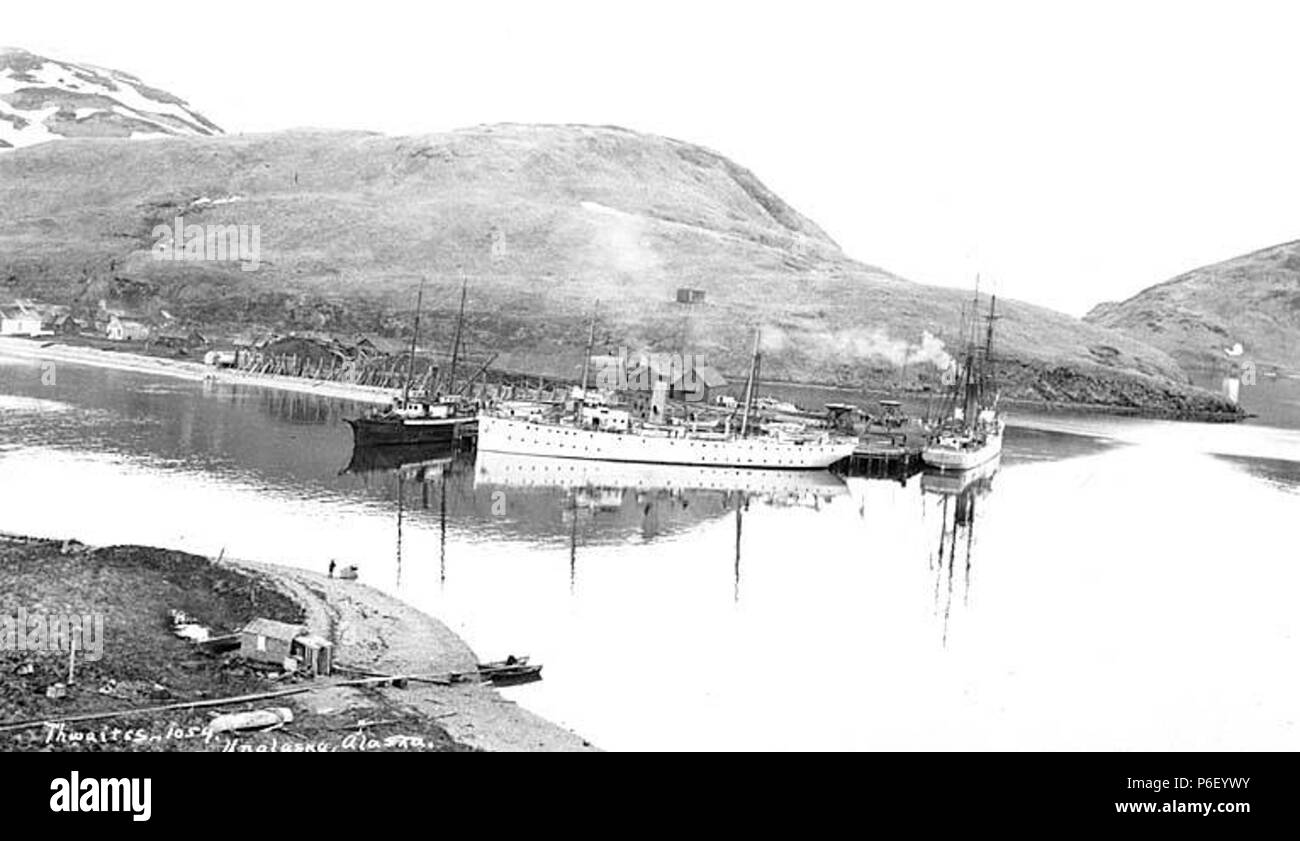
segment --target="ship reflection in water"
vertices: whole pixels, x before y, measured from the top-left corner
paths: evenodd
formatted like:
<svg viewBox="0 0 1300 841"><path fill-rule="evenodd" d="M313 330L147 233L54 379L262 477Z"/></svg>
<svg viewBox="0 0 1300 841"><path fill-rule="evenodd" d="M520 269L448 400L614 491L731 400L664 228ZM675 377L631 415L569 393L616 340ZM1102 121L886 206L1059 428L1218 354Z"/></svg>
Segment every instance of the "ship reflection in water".
<svg viewBox="0 0 1300 841"><path fill-rule="evenodd" d="M942 612L942 642L946 648L954 594L954 582L959 550L962 556L961 597L963 607L969 603L974 552L977 509L982 499L992 492L993 479L1000 467L1001 455L979 467L962 473L940 473L928 472L922 475L920 483L924 503L930 498L938 498L941 515L941 528L937 549L930 554L930 567L935 576L934 593L936 613Z"/></svg>
<svg viewBox="0 0 1300 841"><path fill-rule="evenodd" d="M636 536L644 543L679 533L705 522L730 516L735 518L734 598L739 599L744 515L753 499L775 507L805 507L815 511L848 491L843 479L830 472L622 463L473 451L472 447L449 445L416 445L396 447L355 447L348 465L340 473L365 477L367 485L396 489L396 581L400 585L403 556L403 531L413 505L424 511L438 510L440 583L446 584L448 518L535 540L567 540L571 591L577 588L579 548L585 545L607 543Z"/></svg>
<svg viewBox="0 0 1300 841"><path fill-rule="evenodd" d="M400 587L403 561L403 527L406 514L408 485L418 489L418 504L421 510L430 510L435 487L438 497L440 582L445 583L448 508L447 495L449 480L468 474L472 467L472 451L459 443L448 442L435 445L415 445L354 446L350 462L340 473L363 476L369 480L376 475L391 475L396 477L397 499L395 560L396 571L395 584Z"/></svg>
<svg viewBox="0 0 1300 841"><path fill-rule="evenodd" d="M478 454L475 469L475 485L503 492L526 490L548 493L561 508L563 520L569 523L571 589L576 587L579 519L606 516L636 528L642 540L649 541L688 521L723 517L732 511L735 521L734 600L739 600L744 512L755 497L774 506L804 506L815 509L848 491L842 480L828 471L784 470L630 463L507 454L485 451Z"/></svg>
<svg viewBox="0 0 1300 841"><path fill-rule="evenodd" d="M567 543L570 593L577 593L580 549L635 538L644 544L728 517L734 519L733 601L740 602L745 520L753 502L776 508L802 507L816 512L850 492L844 477L828 471L801 471L623 463L473 451L473 447L444 444L354 448L350 462L340 473L365 477L366 484L390 491L396 502L395 535L396 585L401 586L405 529L413 507L437 516L440 585L447 584L448 520L534 541ZM942 610L945 645L960 552L962 592L968 595L973 561L977 502L989 493L1001 459L996 459L976 469L957 473L925 472L917 466L856 472L852 480L894 484L920 494L922 505L937 507L941 517L936 549L929 552L930 568L935 574L936 611ZM940 592L948 594L940 608Z"/></svg>

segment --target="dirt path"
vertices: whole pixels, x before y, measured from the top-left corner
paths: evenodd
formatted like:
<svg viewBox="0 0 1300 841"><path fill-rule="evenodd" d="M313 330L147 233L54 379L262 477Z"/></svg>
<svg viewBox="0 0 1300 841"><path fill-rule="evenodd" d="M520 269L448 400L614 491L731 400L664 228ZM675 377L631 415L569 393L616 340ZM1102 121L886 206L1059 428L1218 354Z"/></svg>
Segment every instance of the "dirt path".
<svg viewBox="0 0 1300 841"><path fill-rule="evenodd" d="M246 562L226 562L244 573L262 577L305 608L308 626L334 642L336 663L387 674L430 674L474 672L478 660L469 647L444 624L387 595L358 582L333 579L309 572ZM588 751L596 749L579 736L552 723L504 698L491 685L469 682L438 686L411 682L404 689L382 688L387 699L422 715L434 717L460 743L490 751ZM323 710L362 702L356 690L324 688L300 697L298 702Z"/></svg>

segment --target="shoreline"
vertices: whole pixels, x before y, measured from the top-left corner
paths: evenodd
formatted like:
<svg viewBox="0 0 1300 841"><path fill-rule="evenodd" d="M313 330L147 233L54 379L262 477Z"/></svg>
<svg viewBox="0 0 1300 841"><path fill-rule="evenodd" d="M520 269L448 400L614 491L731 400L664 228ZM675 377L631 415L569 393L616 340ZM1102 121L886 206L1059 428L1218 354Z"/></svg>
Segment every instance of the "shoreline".
<svg viewBox="0 0 1300 841"><path fill-rule="evenodd" d="M251 374L228 369L212 368L201 363L72 345L60 344L56 337L41 339L0 337L0 354L40 362L57 362L182 379L195 382L209 381L223 384L244 385L317 395L323 397L383 405L392 399L394 391L379 387L268 374Z"/></svg>
<svg viewBox="0 0 1300 841"><path fill-rule="evenodd" d="M1209 411L1186 411L1157 406L1141 407L1092 402L1066 402L1024 397L1002 397L999 404L1010 409L1048 415L1069 414L1212 423L1235 423L1250 418L1249 414ZM852 387L811 383L800 383L765 379L764 385L776 389L820 391L870 403L882 399L895 399L905 403L918 404L942 396L941 392L902 388L894 390L873 386Z"/></svg>
<svg viewBox="0 0 1300 841"><path fill-rule="evenodd" d="M388 674L475 672L479 659L469 645L438 619L368 585L298 569L240 560L225 559L211 563L265 579L304 609L310 631L334 642L336 662ZM503 697L492 684L467 682L443 686L413 683L402 689L379 689L433 718L460 744L487 751L533 751L562 752L599 750L582 737Z"/></svg>
<svg viewBox="0 0 1300 841"><path fill-rule="evenodd" d="M469 645L438 619L367 585L288 567L135 545L89 546L72 539L47 539L0 531L0 579L21 603L68 602L91 599L110 633L110 656L78 669L78 689L70 702L18 701L13 694L33 691L6 684L1 695L0 741L34 731L37 721L56 723L68 716L98 717L109 725L157 727L145 698L133 703L108 689L145 670L155 681L169 684L166 699L192 698L203 704L234 698L224 711L238 711L247 693L277 690L289 695L301 718L284 737L301 742L347 731L339 717L399 721L417 731L437 731L442 750L598 752L587 740L502 696L495 686L472 678L456 682L415 679L397 684L352 685L358 675L475 675L479 659ZM299 624L332 643L336 675L285 683L256 683L242 659L202 658L164 629L164 607L179 603L231 630L258 616ZM50 678L40 654L35 656L38 692ZM0 656L33 662L32 656L0 647ZM169 730L186 712L167 713ZM237 741L255 743L264 737L248 736ZM183 603L191 597L199 599L197 609ZM63 570L52 580L47 574L51 567ZM242 683L229 682L237 673Z"/></svg>
<svg viewBox="0 0 1300 841"><path fill-rule="evenodd" d="M251 386L386 406L394 395L394 390L380 387L269 374L253 374L227 369L212 368L201 363L60 343L58 337L29 338L19 337L0 337L0 354L41 362L58 362L183 379L191 381ZM1006 398L1002 402L1012 409L1049 414L1081 414L1214 423L1235 423L1247 418L1245 414L1175 411L1157 405L1147 408L1099 403L1059 402L1025 398ZM812 389L868 399L874 396L888 394L904 400L921 398L921 393L905 391L893 392L872 387L854 388L813 383L794 383L774 380L766 383L771 388Z"/></svg>

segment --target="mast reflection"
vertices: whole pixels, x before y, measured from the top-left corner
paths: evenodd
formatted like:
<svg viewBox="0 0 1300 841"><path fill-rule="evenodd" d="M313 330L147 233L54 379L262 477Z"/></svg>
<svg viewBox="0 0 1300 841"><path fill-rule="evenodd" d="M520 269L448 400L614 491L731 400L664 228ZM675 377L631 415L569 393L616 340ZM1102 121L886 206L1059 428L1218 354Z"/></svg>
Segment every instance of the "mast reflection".
<svg viewBox="0 0 1300 841"><path fill-rule="evenodd" d="M418 485L420 492L420 506L422 510L429 510L431 488L436 485L439 490L439 545L440 583L445 584L446 576L447 502L448 476L469 472L473 454L456 444L442 445L417 445L354 447L350 463L339 473L362 476L369 487L378 477L394 476L396 480L397 513L396 518L396 584L400 586L403 566L404 532L406 517L406 492L408 483Z"/></svg>
<svg viewBox="0 0 1300 841"><path fill-rule="evenodd" d="M937 614L942 610L942 643L946 648L955 589L956 570L959 549L962 555L961 596L963 606L968 605L971 586L977 513L981 500L991 492L993 479L1000 467L1000 455L987 464L973 470L956 473L924 473L921 478L923 509L927 497L935 497L941 514L941 526L937 550L930 555L930 569L935 574L934 593L934 608Z"/></svg>
<svg viewBox="0 0 1300 841"><path fill-rule="evenodd" d="M449 520L469 529L468 536L487 534L495 538L563 546L567 549L570 595L577 595L580 553L631 542L649 543L730 516L735 518L734 550L730 555L734 602L739 603L745 515L754 499L771 506L802 506L816 510L847 490L842 479L826 471L791 471L634 464L503 454L426 445L355 448L350 462L340 473L359 476L367 488L396 506L396 569L400 585L409 545L407 530L431 527L433 496L436 491L440 587L446 585ZM419 486L418 505L410 505L411 482Z"/></svg>
<svg viewBox="0 0 1300 841"><path fill-rule="evenodd" d="M771 505L800 505L819 509L824 502L847 491L843 481L827 471L790 471L610 462L479 452L475 468L475 487L549 491L560 494L561 519L567 528L571 593L576 593L579 545L603 523L623 532L622 539L628 539L632 530L641 541L649 542L671 532L732 513L736 522L733 568L733 600L739 601L742 552L743 515L754 498Z"/></svg>

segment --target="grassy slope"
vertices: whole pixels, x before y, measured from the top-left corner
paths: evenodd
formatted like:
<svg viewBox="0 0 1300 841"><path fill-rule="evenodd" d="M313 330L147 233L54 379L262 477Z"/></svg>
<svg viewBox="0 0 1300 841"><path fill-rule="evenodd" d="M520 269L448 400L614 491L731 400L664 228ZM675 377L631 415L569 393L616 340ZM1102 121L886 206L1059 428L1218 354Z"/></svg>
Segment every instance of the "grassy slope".
<svg viewBox="0 0 1300 841"><path fill-rule="evenodd" d="M1124 302L1100 304L1084 318L1089 322L1124 331L1169 353L1187 367L1202 367L1224 358L1223 349L1241 342L1249 358L1259 363L1274 364L1293 369L1300 365L1300 241L1279 245L1192 271L1146 290Z"/></svg>
<svg viewBox="0 0 1300 841"><path fill-rule="evenodd" d="M67 654L57 650L0 650L0 724L120 711L278 691L303 685L291 680L275 680L229 656L207 657L170 633L167 611L178 608L220 632L233 631L257 616L299 623L304 611L266 579L213 564L203 557L133 545L101 548L0 536L0 616L16 617L22 608L33 621L53 614L74 615L98 614L103 617L102 660L78 659L76 682L62 699L46 698L47 686L67 679ZM46 750L223 750L230 736L223 734L208 742L198 734L215 713L238 711L247 705L133 714L67 726L66 741L53 741L47 727L0 732L0 748L7 751ZM295 720L287 729L238 737L247 746L340 744L362 718L388 723L364 731L377 740L400 734L420 734L424 750L461 751L437 722L370 690L343 704L335 694L326 710L306 696L294 696L257 705L296 707ZM70 734L106 734L119 731L107 744L87 742ZM190 732L188 738L160 738L175 731Z"/></svg>
<svg viewBox="0 0 1300 841"><path fill-rule="evenodd" d="M766 377L838 385L893 384L899 367L887 359L900 342L917 343L926 329L954 344L966 293L912 283L847 258L822 231L767 190L751 173L701 147L611 128L505 125L406 139L359 133L309 132L150 141L63 141L0 155L0 291L92 306L101 298L142 310L163 309L209 327L237 329L253 324L283 328L356 329L399 335L408 328L418 277L428 276L429 335L447 342L461 275L471 279L469 340L502 352L503 367L561 376L576 373L593 301L600 300L601 348L693 349L728 373L744 371L755 325L767 332ZM1133 339L1029 304L1007 301L997 336L1007 378L1019 396L1116 404L1177 411L1220 407L1210 395L1184 387L1185 376L1169 355ZM261 225L262 268L252 273L224 264L159 262L150 258L151 230L183 212L188 223ZM688 311L673 300L678 286L704 289L708 300ZM908 376L934 380L938 371L916 364ZM237 201L196 207L201 197Z"/></svg>

